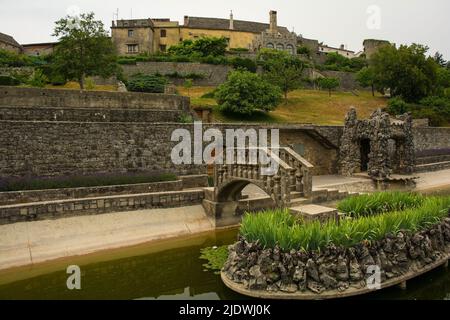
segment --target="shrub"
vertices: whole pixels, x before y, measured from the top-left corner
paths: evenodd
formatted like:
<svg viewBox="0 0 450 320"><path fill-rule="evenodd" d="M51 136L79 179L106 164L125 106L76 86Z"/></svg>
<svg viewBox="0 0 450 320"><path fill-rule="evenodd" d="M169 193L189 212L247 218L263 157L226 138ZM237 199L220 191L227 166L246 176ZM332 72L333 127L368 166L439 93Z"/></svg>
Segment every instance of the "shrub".
<svg viewBox="0 0 450 320"><path fill-rule="evenodd" d="M230 62L232 66L236 69L246 70L247 71L255 73L257 70L257 65L255 61L251 59L247 58L235 57L233 58L232 58Z"/></svg>
<svg viewBox="0 0 450 320"><path fill-rule="evenodd" d="M387 107L388 112L391 114L396 115L400 115L405 113L409 110L408 105L401 97L395 97L390 99L389 99Z"/></svg>
<svg viewBox="0 0 450 320"><path fill-rule="evenodd" d="M297 47L297 54L309 56L308 57L312 56L311 55L311 49L309 47L305 46L301 46Z"/></svg>
<svg viewBox="0 0 450 320"><path fill-rule="evenodd" d="M119 63L117 64L126 65L135 65L137 60L135 59L137 58L119 58L117 62Z"/></svg>
<svg viewBox="0 0 450 320"><path fill-rule="evenodd" d="M23 54L19 54L14 52L9 51L0 49L0 66L18 67L27 66L32 66L33 64L33 60L28 56Z"/></svg>
<svg viewBox="0 0 450 320"><path fill-rule="evenodd" d="M89 77L87 78L86 78L85 82L85 86L87 90L91 90L95 89L95 80L94 82L93 78Z"/></svg>
<svg viewBox="0 0 450 320"><path fill-rule="evenodd" d="M0 85L5 86L15 86L20 84L20 81L17 79L13 77L5 75L0 75Z"/></svg>
<svg viewBox="0 0 450 320"><path fill-rule="evenodd" d="M384 213L351 219L344 219L339 222L331 221L324 223L317 221L305 224L293 217L288 210L279 210L262 212L255 214L246 214L243 218L241 225L240 233L248 242L258 242L265 247L273 247L278 244L283 250L320 250L331 244L347 247L353 246L364 241L375 241L383 238L390 234L396 235L399 231L416 232L435 224L448 215L450 207L450 197L431 197L425 199L419 207L398 211Z"/></svg>
<svg viewBox="0 0 450 320"><path fill-rule="evenodd" d="M165 85L166 87L167 82L166 78L160 75L154 74L156 75L145 75L139 74L134 76L128 81L127 88L130 91L135 92L158 93L164 93Z"/></svg>
<svg viewBox="0 0 450 320"><path fill-rule="evenodd" d="M250 115L257 111L269 111L275 109L281 100L281 91L278 87L271 84L263 79L258 75L247 71L242 71L238 70L230 73L227 81L217 88L215 96L222 110L225 111L239 114Z"/></svg>
<svg viewBox="0 0 450 320"><path fill-rule="evenodd" d="M49 81L52 85L59 86L65 85L67 82L67 81L63 75L59 74L53 74Z"/></svg>
<svg viewBox="0 0 450 320"><path fill-rule="evenodd" d="M44 75L41 69L36 69L32 77L29 82L30 85L34 87L43 87L49 82L48 78Z"/></svg>

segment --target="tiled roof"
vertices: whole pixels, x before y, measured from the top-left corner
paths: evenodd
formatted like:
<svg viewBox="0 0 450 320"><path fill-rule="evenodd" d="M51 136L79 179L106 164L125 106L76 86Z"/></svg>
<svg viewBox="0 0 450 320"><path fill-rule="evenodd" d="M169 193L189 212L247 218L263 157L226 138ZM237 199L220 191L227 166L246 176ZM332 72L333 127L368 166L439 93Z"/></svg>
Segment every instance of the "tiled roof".
<svg viewBox="0 0 450 320"><path fill-rule="evenodd" d="M212 18L194 17L188 17L187 25L185 27L200 29L225 30L229 30L230 23L229 19ZM263 32L269 29L270 25L269 24L256 22L237 20L233 21L234 28L233 30L246 32L259 33ZM290 32L286 27L278 27L278 31L283 34Z"/></svg>
<svg viewBox="0 0 450 320"><path fill-rule="evenodd" d="M6 34L0 32L0 41L17 47L20 47L20 45L13 37Z"/></svg>

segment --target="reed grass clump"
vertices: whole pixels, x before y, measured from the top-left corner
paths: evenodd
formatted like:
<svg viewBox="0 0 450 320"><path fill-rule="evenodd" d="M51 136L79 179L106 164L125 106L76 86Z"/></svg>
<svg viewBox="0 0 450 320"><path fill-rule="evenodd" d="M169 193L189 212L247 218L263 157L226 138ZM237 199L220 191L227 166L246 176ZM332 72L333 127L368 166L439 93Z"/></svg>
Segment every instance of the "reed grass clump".
<svg viewBox="0 0 450 320"><path fill-rule="evenodd" d="M266 248L278 245L285 250L301 250L308 251L320 250L331 244L338 246L349 247L365 241L373 241L380 240L390 234L396 235L399 231L410 232L417 232L437 223L447 216L450 208L450 197L422 197L420 205L402 210L365 215L361 214L351 219L344 219L339 222L331 221L325 223L315 222L304 224L298 220L286 210L273 210L252 214L246 214L243 219L240 231L241 235L248 241L253 242L257 241ZM375 197L381 197L378 193Z"/></svg>
<svg viewBox="0 0 450 320"><path fill-rule="evenodd" d="M385 212L406 210L412 208L418 208L423 204L425 197L416 193L394 192L380 192L366 195L351 196L339 202L337 207L339 211L344 212L353 216L365 216L383 213Z"/></svg>

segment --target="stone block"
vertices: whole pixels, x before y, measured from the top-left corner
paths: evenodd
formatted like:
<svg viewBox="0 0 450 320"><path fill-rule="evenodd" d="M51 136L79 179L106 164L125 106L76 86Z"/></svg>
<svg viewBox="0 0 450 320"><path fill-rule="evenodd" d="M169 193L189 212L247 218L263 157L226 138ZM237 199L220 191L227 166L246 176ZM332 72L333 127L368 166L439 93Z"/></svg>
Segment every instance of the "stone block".
<svg viewBox="0 0 450 320"><path fill-rule="evenodd" d="M326 207L312 204L307 205L290 208L291 213L302 219L307 223L309 222L316 221L324 222L332 220L338 222L339 220L338 210L333 208Z"/></svg>

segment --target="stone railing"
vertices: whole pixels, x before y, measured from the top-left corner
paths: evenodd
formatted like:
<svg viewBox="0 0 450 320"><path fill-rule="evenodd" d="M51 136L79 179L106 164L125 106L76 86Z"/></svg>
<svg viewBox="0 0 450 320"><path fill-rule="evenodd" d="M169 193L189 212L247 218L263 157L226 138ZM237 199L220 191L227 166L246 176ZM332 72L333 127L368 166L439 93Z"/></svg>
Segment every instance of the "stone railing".
<svg viewBox="0 0 450 320"><path fill-rule="evenodd" d="M284 206L289 206L291 199L291 192L300 192L302 196L307 197L311 196L312 186L312 180L311 171L313 166L290 148L248 148L246 149L234 149L232 161L227 161L227 154L223 151L223 164L215 165L214 175L215 179L215 187L218 188L234 180L245 180L258 186L262 189L274 200L277 205ZM271 164L276 166L279 170L271 170ZM233 164L227 164L229 162Z"/></svg>
<svg viewBox="0 0 450 320"><path fill-rule="evenodd" d="M305 197L311 196L312 188L312 171L314 166L302 157L289 147L284 147L279 149L281 159L296 170L295 174L296 178L296 189L292 191L302 192Z"/></svg>

